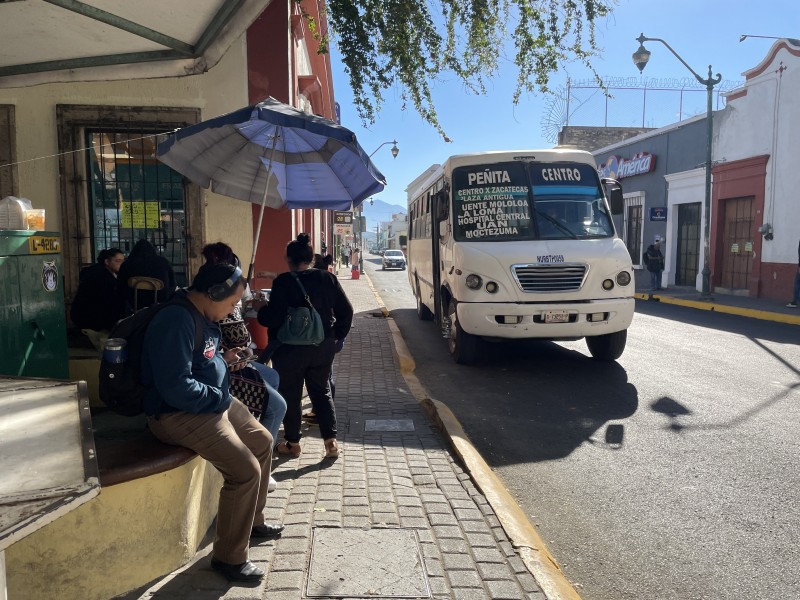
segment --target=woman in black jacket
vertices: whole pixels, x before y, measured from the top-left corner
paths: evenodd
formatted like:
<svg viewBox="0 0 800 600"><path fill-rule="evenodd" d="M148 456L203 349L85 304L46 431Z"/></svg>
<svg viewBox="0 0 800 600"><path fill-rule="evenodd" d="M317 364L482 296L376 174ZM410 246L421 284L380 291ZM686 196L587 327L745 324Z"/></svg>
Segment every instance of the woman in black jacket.
<svg viewBox="0 0 800 600"><path fill-rule="evenodd" d="M334 355L340 350L352 324L353 308L335 276L327 271L311 268L314 255L308 234L300 233L296 240L287 245L286 260L291 272L281 274L273 282L269 303L260 309L258 315L259 322L268 328L270 336L274 339L285 320L289 307L304 307L306 303L301 289L292 273L296 274L312 304L322 318L325 338L318 346L281 344L272 355L272 365L280 374L279 393L287 400L287 410L284 420L284 441L277 446L278 453L297 457L300 453L302 392L305 385L325 443L325 457L332 458L338 456L336 417L329 381Z"/></svg>
<svg viewBox="0 0 800 600"><path fill-rule="evenodd" d="M73 322L90 340L97 350L102 350L110 330L118 320L125 316L124 300L118 292L117 281L118 273L124 262L123 251L114 247L100 251L96 263L80 271L78 290L72 303L70 316Z"/></svg>

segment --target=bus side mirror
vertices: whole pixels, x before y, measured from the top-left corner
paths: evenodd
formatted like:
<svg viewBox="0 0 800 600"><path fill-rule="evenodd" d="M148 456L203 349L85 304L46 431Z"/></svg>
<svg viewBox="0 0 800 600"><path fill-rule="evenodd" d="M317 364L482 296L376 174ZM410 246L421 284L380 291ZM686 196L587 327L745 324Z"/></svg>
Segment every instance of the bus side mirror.
<svg viewBox="0 0 800 600"><path fill-rule="evenodd" d="M624 211L624 204L623 193L621 185L617 180L603 178L602 182L605 193L608 199L612 215L621 215Z"/></svg>

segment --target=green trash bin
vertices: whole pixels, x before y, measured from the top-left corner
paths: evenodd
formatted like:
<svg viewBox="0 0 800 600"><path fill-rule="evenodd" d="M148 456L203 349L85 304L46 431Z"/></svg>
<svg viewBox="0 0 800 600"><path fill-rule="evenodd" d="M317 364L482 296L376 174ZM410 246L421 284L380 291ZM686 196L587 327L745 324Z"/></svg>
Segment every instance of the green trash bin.
<svg viewBox="0 0 800 600"><path fill-rule="evenodd" d="M16 377L35 377L68 379L69 373L60 233L47 231L0 230L0 375Z"/></svg>

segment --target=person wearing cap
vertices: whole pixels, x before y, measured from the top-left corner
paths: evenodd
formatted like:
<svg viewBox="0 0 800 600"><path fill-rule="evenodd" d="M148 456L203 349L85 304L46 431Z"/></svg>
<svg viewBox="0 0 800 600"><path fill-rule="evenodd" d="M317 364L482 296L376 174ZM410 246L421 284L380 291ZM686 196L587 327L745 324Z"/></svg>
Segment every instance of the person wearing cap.
<svg viewBox="0 0 800 600"><path fill-rule="evenodd" d="M649 246L645 253L645 264L651 276L651 289L654 291L662 289L661 284L661 274L664 269L664 257L660 249L661 240L661 236L656 235L654 239L654 243Z"/></svg>

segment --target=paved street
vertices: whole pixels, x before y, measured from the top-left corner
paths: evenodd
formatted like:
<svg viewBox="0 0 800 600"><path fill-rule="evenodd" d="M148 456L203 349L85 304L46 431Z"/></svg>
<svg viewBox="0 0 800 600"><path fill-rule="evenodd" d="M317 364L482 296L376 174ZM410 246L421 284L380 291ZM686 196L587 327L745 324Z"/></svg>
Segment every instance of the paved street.
<svg viewBox="0 0 800 600"><path fill-rule="evenodd" d="M473 442L539 528L550 549L585 600L790 598L800 596L800 510L797 506L800 405L800 327L639 300L626 351L616 365L592 362L583 341L556 344L537 342L491 345L488 360L472 368L454 365L434 324L417 320L405 272L379 272L369 260L368 272L399 326L417 363L416 373L433 397L443 400L453 410Z"/></svg>

